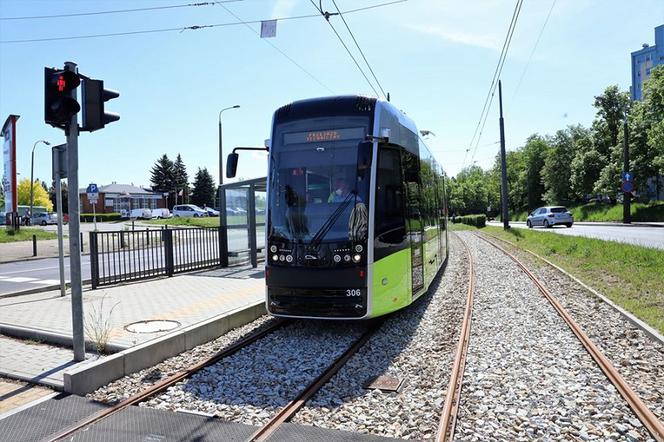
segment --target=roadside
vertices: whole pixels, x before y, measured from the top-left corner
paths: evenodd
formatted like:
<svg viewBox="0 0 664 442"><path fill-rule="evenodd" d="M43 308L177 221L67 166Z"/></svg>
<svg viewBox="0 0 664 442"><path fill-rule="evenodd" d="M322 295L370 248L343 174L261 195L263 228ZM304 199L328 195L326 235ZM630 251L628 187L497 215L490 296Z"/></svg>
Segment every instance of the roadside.
<svg viewBox="0 0 664 442"><path fill-rule="evenodd" d="M25 241L32 241L34 235L39 240L57 239L57 234L38 228L28 228L23 227L19 231L10 233L6 228L0 229L0 244L4 245L8 243L13 243Z"/></svg>
<svg viewBox="0 0 664 442"><path fill-rule="evenodd" d="M664 334L664 256L664 251L650 248L591 238L564 236L549 232L539 231L535 232L524 229L513 229L506 231L500 228L490 226L480 230L486 233L508 241L519 248L531 251L545 257L582 281L602 293L618 305L636 316L660 332Z"/></svg>
<svg viewBox="0 0 664 442"><path fill-rule="evenodd" d="M585 222L606 222L621 223L623 215L623 204L614 204L593 202L584 204L571 204L566 206L570 211L576 221ZM664 204L659 203L653 204L648 204L632 202L630 206L630 210L633 222L664 222ZM514 212L510 214L510 221L525 221L529 212L524 210L519 212Z"/></svg>

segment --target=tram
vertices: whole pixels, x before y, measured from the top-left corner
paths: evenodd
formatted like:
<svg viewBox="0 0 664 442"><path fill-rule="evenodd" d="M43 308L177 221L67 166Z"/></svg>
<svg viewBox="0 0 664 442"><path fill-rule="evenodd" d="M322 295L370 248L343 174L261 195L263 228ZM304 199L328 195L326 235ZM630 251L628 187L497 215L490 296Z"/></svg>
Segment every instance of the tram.
<svg viewBox="0 0 664 442"><path fill-rule="evenodd" d="M387 101L361 96L337 96L297 101L279 108L274 114L269 150L266 225L266 307L271 315L284 317L342 319L370 319L404 308L424 294L448 256L447 214L443 170L421 140L413 121ZM227 176L234 177L239 155L234 152L227 159Z"/></svg>

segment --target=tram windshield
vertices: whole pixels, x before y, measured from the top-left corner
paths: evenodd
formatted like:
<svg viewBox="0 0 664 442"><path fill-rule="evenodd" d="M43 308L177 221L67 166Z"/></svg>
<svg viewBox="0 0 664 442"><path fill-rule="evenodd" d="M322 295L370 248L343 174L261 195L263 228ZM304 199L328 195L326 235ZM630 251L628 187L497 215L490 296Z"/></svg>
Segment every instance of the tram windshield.
<svg viewBox="0 0 664 442"><path fill-rule="evenodd" d="M270 193L269 230L271 238L307 243L315 243L335 241L362 241L366 239L368 224L368 207L371 152L362 141L366 132L364 127L344 133L339 131L326 131L285 134L283 144L273 146L270 175ZM313 141L311 137L321 138Z"/></svg>

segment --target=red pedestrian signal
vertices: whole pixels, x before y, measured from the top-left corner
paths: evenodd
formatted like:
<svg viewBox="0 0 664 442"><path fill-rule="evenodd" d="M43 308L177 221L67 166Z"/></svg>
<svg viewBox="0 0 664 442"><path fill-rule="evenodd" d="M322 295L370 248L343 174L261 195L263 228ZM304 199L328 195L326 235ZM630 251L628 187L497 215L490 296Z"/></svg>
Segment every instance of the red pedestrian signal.
<svg viewBox="0 0 664 442"><path fill-rule="evenodd" d="M80 85L80 78L76 73L64 70L58 70L51 68L45 68L45 72L44 79L45 83L44 96L45 109L44 118L46 123L54 127L63 129L69 124L72 117L79 112L81 108L75 96L72 92Z"/></svg>

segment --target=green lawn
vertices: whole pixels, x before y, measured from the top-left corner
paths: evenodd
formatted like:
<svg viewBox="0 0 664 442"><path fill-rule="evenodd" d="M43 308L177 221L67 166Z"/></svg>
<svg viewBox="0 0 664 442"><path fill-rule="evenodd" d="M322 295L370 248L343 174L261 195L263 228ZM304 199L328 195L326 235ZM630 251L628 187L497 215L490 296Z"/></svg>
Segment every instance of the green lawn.
<svg viewBox="0 0 664 442"><path fill-rule="evenodd" d="M664 334L664 251L660 250L596 239L568 236L547 232L534 232L523 229L512 229L507 232L497 227L487 227L481 231L509 241L522 249L526 249L546 258L575 276L590 286L598 290L616 303Z"/></svg>
<svg viewBox="0 0 664 442"><path fill-rule="evenodd" d="M199 218L187 217L182 217L178 218L172 217L174 218L166 219L142 221L151 224L175 226L191 226L214 227L219 226L219 217L203 217ZM228 225L239 225L247 223L247 217L240 215L227 216ZM260 224L265 222L265 215L256 215L256 222Z"/></svg>
<svg viewBox="0 0 664 442"><path fill-rule="evenodd" d="M622 204L592 203L577 205L567 205L566 207L572 212L575 221L598 222L622 222L623 210ZM632 216L632 220L638 222L664 222L664 205L660 202L656 204L632 203L630 209ZM510 220L515 221L525 221L528 215L528 211L519 211L521 212L510 213ZM499 216L496 220L500 220Z"/></svg>
<svg viewBox="0 0 664 442"><path fill-rule="evenodd" d="M19 232L14 232L14 234L9 234L5 227L0 230L0 243L5 243L21 241L27 241L32 240L32 236L35 234L38 240L45 239L57 239L57 234L54 232L50 232L39 229L33 228L20 228Z"/></svg>

